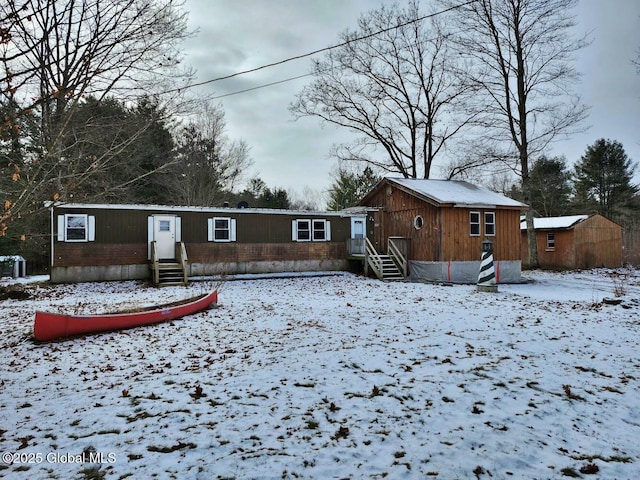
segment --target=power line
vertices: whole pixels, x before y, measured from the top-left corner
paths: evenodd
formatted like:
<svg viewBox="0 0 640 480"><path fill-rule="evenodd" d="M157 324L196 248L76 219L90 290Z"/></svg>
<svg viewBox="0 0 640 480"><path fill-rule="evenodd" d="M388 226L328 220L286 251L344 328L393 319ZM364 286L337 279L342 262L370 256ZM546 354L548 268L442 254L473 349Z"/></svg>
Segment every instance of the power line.
<svg viewBox="0 0 640 480"><path fill-rule="evenodd" d="M165 91L164 93L168 93L179 92L190 88L197 87L251 73L268 68L280 65L293 61L305 58L321 53L345 46L349 44L376 36L408 25L452 11L476 2L478 0L469 0L467 2L430 14L387 28L365 35L351 39L336 45L326 47L303 54L291 57L250 69L237 72L227 75ZM301 76L272 83L273 85L303 77ZM264 85L245 90L249 91L271 85ZM242 92L235 92L215 98L220 98Z"/></svg>
<svg viewBox="0 0 640 480"><path fill-rule="evenodd" d="M291 81L306 77L313 75L313 73L308 73L310 74L305 74L293 77L287 78L282 80L269 83L250 88L245 89L224 94L212 97L211 96L211 100L214 100L248 92L251 91L260 89Z"/></svg>

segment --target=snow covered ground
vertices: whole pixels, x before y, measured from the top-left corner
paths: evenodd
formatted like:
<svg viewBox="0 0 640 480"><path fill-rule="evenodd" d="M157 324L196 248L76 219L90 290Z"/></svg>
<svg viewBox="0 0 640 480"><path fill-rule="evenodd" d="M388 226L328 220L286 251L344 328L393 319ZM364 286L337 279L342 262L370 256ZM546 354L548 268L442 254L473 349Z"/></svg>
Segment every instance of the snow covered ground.
<svg viewBox="0 0 640 480"><path fill-rule="evenodd" d="M475 287L382 282L348 274L227 281L219 284L220 307L166 324L41 344L29 338L36 309L85 312L110 311L132 303L146 305L190 297L212 286L208 282L158 289L134 282L64 285L30 284L15 286L33 295L31 299L0 300L0 452L0 477L9 479L133 478L182 479L401 478L478 479L489 478L552 479L570 476L607 479L640 479L640 271L615 282L607 271L562 273L524 272L532 284L500 285L498 294L476 292ZM613 298L615 286L625 291L620 305L602 304L603 297Z"/></svg>

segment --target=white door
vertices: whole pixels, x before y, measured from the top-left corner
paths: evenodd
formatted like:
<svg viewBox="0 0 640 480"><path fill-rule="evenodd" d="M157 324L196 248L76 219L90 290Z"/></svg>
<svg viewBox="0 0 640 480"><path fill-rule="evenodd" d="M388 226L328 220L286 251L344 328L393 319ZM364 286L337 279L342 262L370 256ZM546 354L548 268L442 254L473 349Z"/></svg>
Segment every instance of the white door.
<svg viewBox="0 0 640 480"><path fill-rule="evenodd" d="M365 223L367 218L363 217L351 217L351 239L360 239L351 242L352 246L352 254L364 255L365 249L365 245L364 240L366 232Z"/></svg>
<svg viewBox="0 0 640 480"><path fill-rule="evenodd" d="M162 216L158 215L154 217L154 233L153 238L156 242L156 251L160 260L167 259L175 259L176 228L176 216Z"/></svg>

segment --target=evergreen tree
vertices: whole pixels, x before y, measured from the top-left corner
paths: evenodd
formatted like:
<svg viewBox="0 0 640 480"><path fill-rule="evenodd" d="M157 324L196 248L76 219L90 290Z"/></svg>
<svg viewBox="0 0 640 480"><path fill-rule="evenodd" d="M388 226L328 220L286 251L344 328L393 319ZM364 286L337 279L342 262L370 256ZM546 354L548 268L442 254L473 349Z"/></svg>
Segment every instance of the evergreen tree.
<svg viewBox="0 0 640 480"><path fill-rule="evenodd" d="M329 196L328 209L335 211L357 205L360 200L380 181L380 177L374 174L373 170L368 165L360 175L348 170L344 167L340 167L335 175L334 182L329 191Z"/></svg>
<svg viewBox="0 0 640 480"><path fill-rule="evenodd" d="M531 197L529 201L529 205L536 215L545 217L566 215L570 208L571 174L567 169L565 164L566 160L561 157L549 158L542 156L534 162L530 171L530 189ZM521 188L511 190L515 198L524 202L524 197Z"/></svg>
<svg viewBox="0 0 640 480"><path fill-rule="evenodd" d="M590 146L575 166L574 195L573 204L587 213L599 213L615 221L622 222L634 208L635 198L639 190L638 186L632 184L632 178L637 164L633 164L620 143L616 141L600 139Z"/></svg>
<svg viewBox="0 0 640 480"><path fill-rule="evenodd" d="M287 209L291 208L291 203L286 190L279 188L272 189L268 187L265 187L261 195L258 199L256 206L260 208L283 209Z"/></svg>

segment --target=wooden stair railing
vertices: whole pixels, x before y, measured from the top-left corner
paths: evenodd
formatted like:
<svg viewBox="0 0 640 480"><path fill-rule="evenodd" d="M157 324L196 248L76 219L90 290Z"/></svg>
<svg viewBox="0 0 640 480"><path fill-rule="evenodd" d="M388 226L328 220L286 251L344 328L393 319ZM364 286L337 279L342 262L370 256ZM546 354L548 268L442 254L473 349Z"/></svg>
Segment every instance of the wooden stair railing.
<svg viewBox="0 0 640 480"><path fill-rule="evenodd" d="M406 240L403 238L396 238L398 239L388 238L388 249L389 255L394 262L397 266L403 278L407 278L407 260L401 249L395 240Z"/></svg>
<svg viewBox="0 0 640 480"><path fill-rule="evenodd" d="M159 260L155 240L151 244L151 265L153 280L153 284L157 286L166 285L188 285L188 259L184 243L180 242L176 244L177 260Z"/></svg>
<svg viewBox="0 0 640 480"><path fill-rule="evenodd" d="M153 279L153 284L158 286L159 282L159 260L156 245L156 241L151 241L151 267Z"/></svg>
<svg viewBox="0 0 640 480"><path fill-rule="evenodd" d="M378 253L367 237L366 242L366 261L380 280L390 281L393 280L404 280L406 275L403 275L403 271L399 267L391 255L383 254Z"/></svg>

